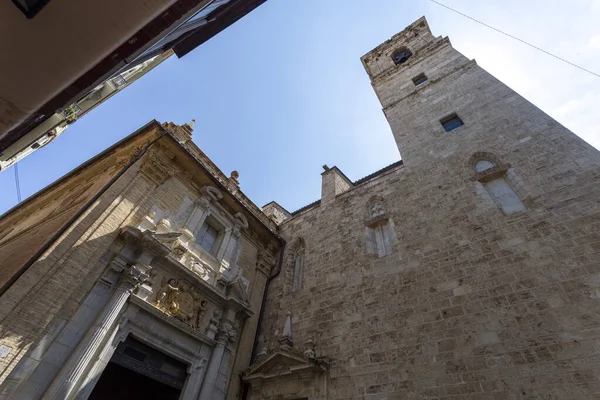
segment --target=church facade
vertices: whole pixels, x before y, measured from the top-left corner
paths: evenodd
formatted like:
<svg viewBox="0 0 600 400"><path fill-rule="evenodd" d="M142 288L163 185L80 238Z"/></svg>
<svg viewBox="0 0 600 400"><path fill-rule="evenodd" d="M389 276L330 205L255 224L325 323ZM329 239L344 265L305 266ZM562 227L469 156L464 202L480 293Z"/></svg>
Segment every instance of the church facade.
<svg viewBox="0 0 600 400"><path fill-rule="evenodd" d="M196 399L363 399L367 400L402 399L594 399L600 397L600 153L454 49L447 38L433 36L423 17L361 58L403 156L402 160L355 182L336 167L323 167L321 199L292 213L273 201L260 209L240 191L236 171L226 177L191 140L192 126L153 121L0 218L0 306L0 399L84 399L125 398Z"/></svg>

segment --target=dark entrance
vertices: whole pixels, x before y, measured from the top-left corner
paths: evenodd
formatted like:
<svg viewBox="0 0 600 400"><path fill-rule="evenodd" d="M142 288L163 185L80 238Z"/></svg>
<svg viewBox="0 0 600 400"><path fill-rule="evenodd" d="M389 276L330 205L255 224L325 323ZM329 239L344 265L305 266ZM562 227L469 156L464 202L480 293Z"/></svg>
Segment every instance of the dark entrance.
<svg viewBox="0 0 600 400"><path fill-rule="evenodd" d="M129 400L178 400L186 378L187 365L176 360L138 341L132 337L128 337L125 342L121 343L100 377L89 398L91 400L103 400L107 399L114 400L124 399Z"/></svg>

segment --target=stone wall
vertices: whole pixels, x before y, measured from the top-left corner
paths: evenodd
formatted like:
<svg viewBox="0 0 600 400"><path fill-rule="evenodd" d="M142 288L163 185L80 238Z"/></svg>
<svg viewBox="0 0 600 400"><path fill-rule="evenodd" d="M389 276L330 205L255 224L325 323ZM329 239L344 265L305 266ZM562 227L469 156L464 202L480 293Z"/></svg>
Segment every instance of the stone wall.
<svg viewBox="0 0 600 400"><path fill-rule="evenodd" d="M191 142L184 148L167 131L154 121L59 182L45 194L34 198L13 215L26 215L31 210L39 210L23 222L16 233L8 233L6 243L18 243L24 250L50 240L54 232L46 230L37 242L24 234L40 225L56 210L71 216L70 210L80 206L122 168L127 168L68 228L8 289L0 298L0 343L3 353L0 357L0 398L40 398L48 388L55 395L66 390L76 390L84 376L72 378L67 389L56 383L80 360L69 360L94 331L94 323L107 303L116 283L105 280L114 274L109 266L126 246L120 239L124 228L135 231L149 223L168 243L170 236L184 238L185 234L174 232L187 219L179 214L187 210L206 215L199 207L209 203L214 217L228 222L227 232L223 231L219 253L199 255L200 269L210 265L215 268L205 276L187 264L189 251L165 256L169 251L152 263L168 262L199 281L215 301L209 301L202 326L180 328L189 335L200 335L206 343L225 340L227 348L223 362L210 360L208 366L190 365L191 375L214 370L213 380L202 388L210 391L218 374L218 392L213 398L224 398L231 375L237 385L237 374L248 366L266 280L275 262L279 244L278 236L271 231L275 224L263 215L254 216L261 211L254 205L248 209L247 199L237 187L234 194L198 162ZM164 285L166 268L157 268L144 291L154 291L148 302L156 304L158 292ZM176 319L148 304L146 308L166 319ZM187 280L180 290L187 293L190 289ZM103 353L102 363L106 364L111 356ZM215 313L216 298L223 309ZM185 394L185 398L198 397L197 392ZM111 340L106 332L102 344ZM8 225L9 214L0 224ZM195 376L191 380L197 383L201 377ZM152 336L152 328L143 333ZM93 368L84 363L81 368ZM177 320L170 324L184 324ZM237 358L237 345L241 350Z"/></svg>
<svg viewBox="0 0 600 400"><path fill-rule="evenodd" d="M43 248L47 241L82 209L88 200L101 190L117 172L114 162L110 164L106 162L80 172L76 179L61 183L50 188L42 193L34 195L34 199L27 200L17 208L8 212L0 220L0 259L3 260L0 272L0 287L5 287L11 278L19 271L21 267Z"/></svg>
<svg viewBox="0 0 600 400"><path fill-rule="evenodd" d="M289 244L302 237L306 245L302 290L292 293L292 261L288 261L270 286L260 347L275 347L288 309L293 315L294 345L301 350L310 336L315 337L317 355L330 358L328 393L329 399L594 399L600 397L600 318L598 296L600 289L600 153L451 47L447 39L433 38L423 18L363 58L405 163L351 187L332 201L318 203L280 224L281 234ZM382 198L386 216L393 224L392 254L381 257L368 253L365 238L369 200L378 195ZM485 187L485 179L506 178L526 207L526 212L505 215ZM465 124L449 133L444 130L439 120L455 111ZM405 64L395 65L388 57L400 46L407 46L414 54ZM491 159L496 167L484 178L474 171L476 160ZM429 81L416 87L411 79L424 71Z"/></svg>
<svg viewBox="0 0 600 400"><path fill-rule="evenodd" d="M43 343L42 348L37 349L43 353L49 339L55 336L82 303L84 297L102 273L108 260L103 258L118 233L118 228L129 214L138 197L144 195L144 184L127 191L137 172L137 168L130 168L93 204L87 208L51 246L25 270L0 298L0 345L5 345L9 353L0 359L0 381L4 381L25 354L37 343ZM156 132L152 130L121 147L120 151L108 151L76 174L68 176L51 188L48 194L34 197L23 206L23 212L20 208L2 219L7 222L14 216L25 212L29 209L39 210L40 214L49 215L54 212L56 203L74 201L78 205L63 213L73 215L77 207L82 207L85 200L78 196L69 197L69 190L54 201L45 201L57 192L61 194L63 188L75 188L73 194L79 189L88 187L86 181L93 181L94 173L105 170L98 175L99 184L116 175L119 169L114 166L124 167L133 150L148 143ZM49 241L56 232L51 229L39 230L45 235L34 235L38 226L49 226L52 222L52 217L35 223L23 222L22 235L14 238L19 248L9 248L10 252L22 249L27 253L37 251L41 244ZM15 270L22 268L27 258L12 253L7 256L8 260L15 259ZM85 192L90 196L96 183ZM10 390L10 383L2 388Z"/></svg>

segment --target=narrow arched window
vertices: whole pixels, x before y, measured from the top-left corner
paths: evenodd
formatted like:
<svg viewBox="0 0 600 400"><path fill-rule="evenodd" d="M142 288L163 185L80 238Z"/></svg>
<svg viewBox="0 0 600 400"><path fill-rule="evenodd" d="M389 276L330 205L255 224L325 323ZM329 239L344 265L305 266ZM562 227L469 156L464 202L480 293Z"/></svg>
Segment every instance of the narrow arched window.
<svg viewBox="0 0 600 400"><path fill-rule="evenodd" d="M305 262L305 241L301 238L296 238L291 243L287 251L286 262L291 273L291 292L297 292L302 288Z"/></svg>
<svg viewBox="0 0 600 400"><path fill-rule="evenodd" d="M368 201L366 209L366 219L365 223L366 227L366 245L368 253L375 254L379 257L383 257L392 253L392 241L395 235L392 222L386 212L384 203L382 198L378 196L374 196Z"/></svg>
<svg viewBox="0 0 600 400"><path fill-rule="evenodd" d="M296 252L293 265L293 272L292 293L300 290L302 286L302 278L304 266L304 248L301 248Z"/></svg>
<svg viewBox="0 0 600 400"><path fill-rule="evenodd" d="M483 159L476 162L474 166L477 179L485 188L494 201L503 212L507 215L527 211L525 206L515 191L508 178L507 180L507 175L510 165L497 165L490 161Z"/></svg>

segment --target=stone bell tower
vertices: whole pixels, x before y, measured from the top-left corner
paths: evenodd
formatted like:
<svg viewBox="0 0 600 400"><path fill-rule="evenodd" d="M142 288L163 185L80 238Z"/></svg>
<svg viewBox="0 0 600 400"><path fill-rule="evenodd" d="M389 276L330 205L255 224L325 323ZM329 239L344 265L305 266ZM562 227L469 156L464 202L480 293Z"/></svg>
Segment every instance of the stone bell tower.
<svg viewBox="0 0 600 400"><path fill-rule="evenodd" d="M499 155L518 152L522 154L527 153L537 159L551 159L567 147L570 154L560 154L561 158L572 156L581 160L599 157L596 151L549 116L477 65L476 60L470 60L453 48L448 37L434 37L426 20L423 16L408 27L362 57L362 61L385 113L406 166L415 166L426 163L446 161L464 163L459 161L484 148Z"/></svg>

